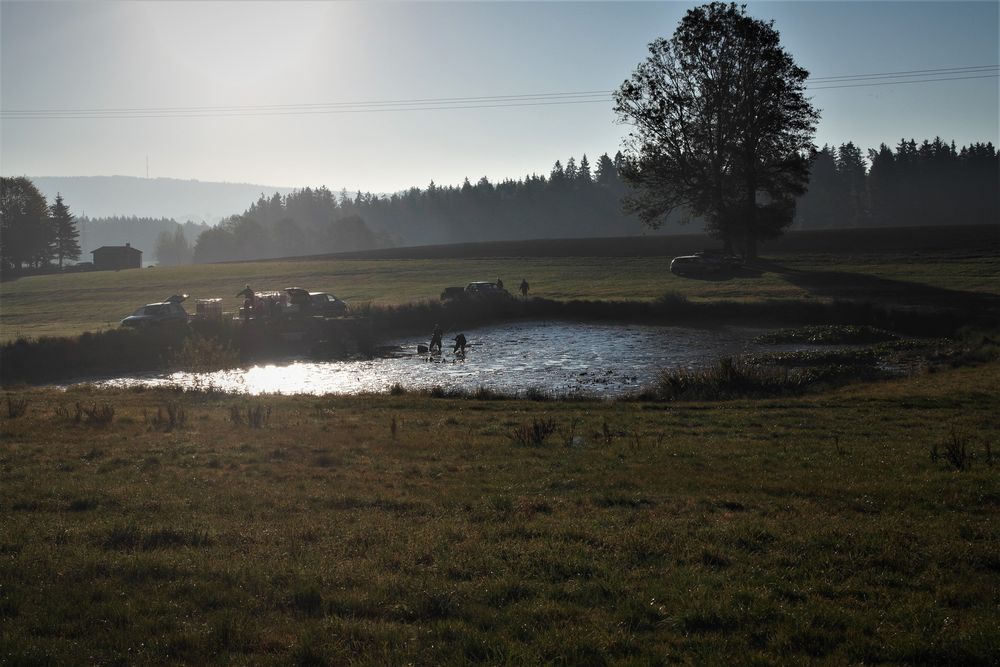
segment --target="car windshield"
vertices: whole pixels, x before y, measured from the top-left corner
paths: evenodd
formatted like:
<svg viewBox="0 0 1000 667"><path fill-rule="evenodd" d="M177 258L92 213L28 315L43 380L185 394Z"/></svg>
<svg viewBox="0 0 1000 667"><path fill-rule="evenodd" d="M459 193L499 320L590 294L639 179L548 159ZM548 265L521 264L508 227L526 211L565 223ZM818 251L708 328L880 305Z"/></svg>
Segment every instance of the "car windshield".
<svg viewBox="0 0 1000 667"><path fill-rule="evenodd" d="M163 314L166 310L165 304L156 304L154 305L147 305L139 308L132 314L135 316Z"/></svg>

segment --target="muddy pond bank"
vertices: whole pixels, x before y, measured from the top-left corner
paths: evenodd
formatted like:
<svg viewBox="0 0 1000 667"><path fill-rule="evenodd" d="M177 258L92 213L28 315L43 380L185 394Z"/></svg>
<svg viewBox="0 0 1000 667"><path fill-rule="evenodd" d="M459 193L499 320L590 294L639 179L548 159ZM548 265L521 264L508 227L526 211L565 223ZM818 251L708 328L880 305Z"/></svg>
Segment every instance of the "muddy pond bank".
<svg viewBox="0 0 1000 667"><path fill-rule="evenodd" d="M315 329L324 335L300 337L257 335L253 329L232 321L203 321L176 328L139 331L116 329L69 338L21 339L0 347L0 382L4 385L68 382L79 378L155 373L181 369L207 371L238 366L282 362L290 357L332 359L374 359L381 344L408 336L428 337L434 322L451 332L519 322L579 322L619 327L632 325L713 328L728 326L775 328L808 324L847 324L870 325L908 335L945 337L955 331L958 322L968 323L976 317L934 310L895 309L854 302L773 301L763 302L691 302L675 295L667 295L653 302L515 300L499 303L470 302L444 303L432 301L395 306L355 306L348 323L330 322ZM341 333L326 336L327 330Z"/></svg>
<svg viewBox="0 0 1000 667"><path fill-rule="evenodd" d="M623 398L655 385L662 371L690 373L713 367L720 357L741 357L758 353L797 353L829 348L804 342L781 344L754 342L769 330L751 327L684 327L631 324L531 321L488 326L463 332L469 341L464 355L446 343L459 332L445 333L445 350L439 355L420 351L427 342L425 337L403 337L389 341L380 357L362 360L327 360L296 359L209 372L174 372L108 379L92 383L99 387L171 387L186 390L213 390L251 394L355 394L400 391L431 391L469 395L484 391L502 395L583 396L597 398Z"/></svg>

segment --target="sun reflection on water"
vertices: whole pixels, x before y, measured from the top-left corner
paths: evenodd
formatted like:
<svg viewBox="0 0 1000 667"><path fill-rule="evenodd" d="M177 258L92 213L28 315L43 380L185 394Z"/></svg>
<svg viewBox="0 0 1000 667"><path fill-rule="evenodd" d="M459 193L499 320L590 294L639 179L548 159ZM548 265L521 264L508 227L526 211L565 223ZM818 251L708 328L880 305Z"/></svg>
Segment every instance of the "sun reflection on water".
<svg viewBox="0 0 1000 667"><path fill-rule="evenodd" d="M743 353L755 347L750 340L762 330L739 327L702 328L553 322L532 322L493 326L465 332L470 344L466 357L457 356L447 347L442 355L433 357L417 354L417 345L427 341L414 337L388 341L399 352L392 357L353 361L314 361L301 359L205 373L180 372L153 376L116 378L96 384L119 386L177 386L192 389L210 389L251 394L349 394L386 392L394 383L409 389L428 389L434 387L472 391L480 387L514 393L531 388L555 394L582 393L609 397L621 395L653 382L661 369L691 368L710 364L722 356Z"/></svg>

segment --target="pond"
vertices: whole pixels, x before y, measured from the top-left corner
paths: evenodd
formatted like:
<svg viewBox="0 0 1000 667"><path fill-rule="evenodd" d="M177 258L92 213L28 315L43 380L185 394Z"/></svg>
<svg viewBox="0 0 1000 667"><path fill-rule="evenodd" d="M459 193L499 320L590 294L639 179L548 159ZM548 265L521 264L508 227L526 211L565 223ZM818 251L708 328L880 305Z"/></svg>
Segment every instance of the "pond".
<svg viewBox="0 0 1000 667"><path fill-rule="evenodd" d="M200 373L178 372L118 378L94 382L99 386L179 386L189 388L209 388L253 394L348 394L385 392L396 383L407 389L428 389L436 386L469 391L482 387L513 394L532 388L558 395L577 393L607 397L622 396L654 382L661 369L694 369L711 365L721 357L765 350L803 350L812 345L762 346L751 341L767 329L725 326L712 328L560 322L512 322L463 332L469 341L465 356L453 353L448 343L458 332L445 332L445 351L440 355L418 354L418 345L427 345L429 337L413 336L389 341L382 357L367 360L323 361L292 359L287 362Z"/></svg>

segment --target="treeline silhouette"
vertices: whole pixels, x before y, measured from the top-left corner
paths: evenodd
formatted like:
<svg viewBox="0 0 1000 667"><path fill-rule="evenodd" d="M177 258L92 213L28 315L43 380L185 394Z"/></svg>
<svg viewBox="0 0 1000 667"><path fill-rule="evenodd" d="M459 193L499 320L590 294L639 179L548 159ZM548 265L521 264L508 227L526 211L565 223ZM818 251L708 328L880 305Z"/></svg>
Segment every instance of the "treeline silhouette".
<svg viewBox="0 0 1000 667"><path fill-rule="evenodd" d="M28 178L3 179L3 213L0 217L0 263L5 274L52 270L53 263L76 259L103 245L122 245L127 242L144 251L144 258L166 264L299 256L400 246L549 238L570 238L635 235L644 230L635 217L623 214L620 200L627 190L620 176L624 160L619 152L613 158L604 153L593 166L586 156L556 162L549 173L493 183L485 177L456 186L429 185L386 196L307 188L284 194L262 195L241 214L229 217L215 227L189 222L182 225L170 218L115 217L74 219L63 202L53 210ZM795 228L813 229L846 227L996 223L1000 218L1000 152L989 142L960 147L937 138L932 141L901 140L894 149L884 145L865 153L851 141L834 148L826 145L814 155L809 190L798 201ZM680 213L661 232L700 232L698 219L682 228Z"/></svg>
<svg viewBox="0 0 1000 667"><path fill-rule="evenodd" d="M572 156L564 164L557 160L548 175L531 174L519 180L507 179L495 184L484 176L473 184L467 179L459 186L440 187L432 182L425 190L416 188L384 198L369 198L353 203L354 212L378 229L385 229L398 244L413 245L543 238L614 236L639 234L642 230L637 219L622 213L620 199L626 190L619 173L623 158L619 152L614 159L602 154L593 167L585 154L579 162Z"/></svg>
<svg viewBox="0 0 1000 667"><path fill-rule="evenodd" d="M360 250L392 246L550 238L568 238L633 235L644 231L636 217L623 214L621 200L627 189L620 176L623 158L620 152L613 159L604 153L593 166L586 156L556 162L548 175L531 174L522 179L491 183L486 177L456 186L431 185L386 196L365 193L336 195L325 188L300 190L284 195L262 196L240 216L234 216L200 236L194 250L194 262L277 257ZM998 183L1000 155L991 143L976 143L960 149L939 139L918 144L912 139L901 141L894 151L885 145L868 152L869 168L861 150L850 141L837 148L826 146L814 155L809 190L798 201L795 228L810 228L991 223L1000 219ZM661 230L666 233L701 230L697 218L682 228L680 213Z"/></svg>
<svg viewBox="0 0 1000 667"><path fill-rule="evenodd" d="M936 138L918 145L915 140L901 140L894 150L883 143L878 150L868 150L868 167L860 149L850 141L837 148L825 146L814 155L809 190L798 201L796 220L801 228L822 228L874 226L934 225L993 223L1000 221L1000 154L991 143L976 143L959 148Z"/></svg>
<svg viewBox="0 0 1000 667"><path fill-rule="evenodd" d="M50 206L46 199L27 177L9 178L0 178L0 276L18 275L26 273L38 273L50 270L54 263L62 269L64 262L77 260L81 254L75 218L59 193Z"/></svg>
<svg viewBox="0 0 1000 667"><path fill-rule="evenodd" d="M387 196L358 192L353 198L342 192L338 197L326 188L308 188L285 195L262 196L241 215L232 217L200 236L194 251L195 262L275 257L362 250L401 245L420 245L480 241L623 235L641 232L638 222L622 213L619 201L625 189L619 177L620 153L613 159L604 154L593 168L585 154L578 163L573 156L564 165L557 160L548 176L533 174L518 180L509 179L495 184L485 177L473 184L467 178L461 186L438 186L432 181L426 189L414 188Z"/></svg>

